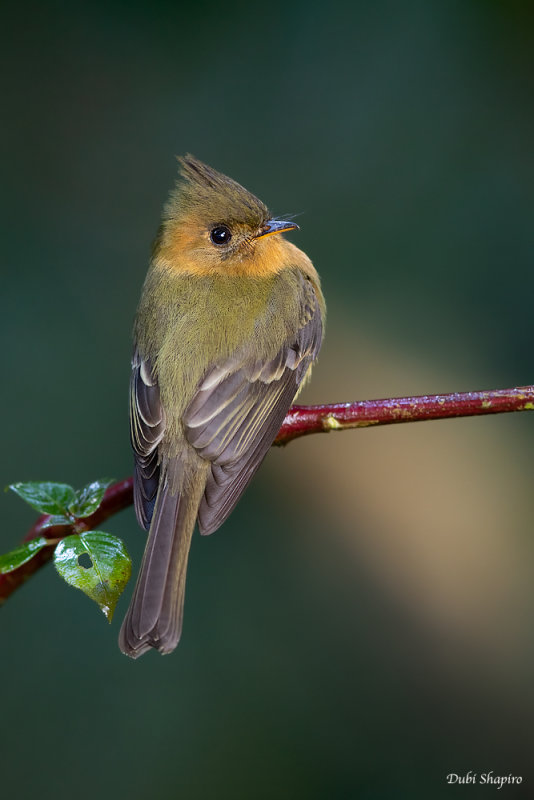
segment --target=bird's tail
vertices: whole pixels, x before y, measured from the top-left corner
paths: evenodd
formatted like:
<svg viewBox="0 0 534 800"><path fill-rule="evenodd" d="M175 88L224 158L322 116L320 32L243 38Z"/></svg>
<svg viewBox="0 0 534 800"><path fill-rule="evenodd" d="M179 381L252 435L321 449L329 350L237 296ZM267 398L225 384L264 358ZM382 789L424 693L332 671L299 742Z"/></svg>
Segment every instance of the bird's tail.
<svg viewBox="0 0 534 800"><path fill-rule="evenodd" d="M177 457L162 464L159 489L142 562L132 599L119 633L119 645L122 652L133 658L138 657L153 647L163 654L169 653L177 646L181 633L187 563L191 540L199 504L206 484L206 475L202 465L187 466Z"/></svg>

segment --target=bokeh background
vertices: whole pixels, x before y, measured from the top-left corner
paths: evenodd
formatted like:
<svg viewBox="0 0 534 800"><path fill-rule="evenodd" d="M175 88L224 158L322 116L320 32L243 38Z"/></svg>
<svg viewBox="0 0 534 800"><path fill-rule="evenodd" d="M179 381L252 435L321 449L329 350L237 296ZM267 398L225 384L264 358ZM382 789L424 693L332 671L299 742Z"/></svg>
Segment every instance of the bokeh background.
<svg viewBox="0 0 534 800"><path fill-rule="evenodd" d="M1 486L16 480L51 479L82 485L100 476L124 477L131 472L126 401L133 316L162 204L176 177L175 155L190 151L255 191L277 214L300 213L301 231L291 238L310 254L322 275L329 308L327 339L305 402L318 402L505 387L533 382L534 18L531 5L512 1L293 3L107 3L5 3L2 16L2 343L3 361ZM514 796L532 796L534 553L532 471L534 420L526 414L364 430L308 438L272 453L230 520L214 537L195 537L190 563L183 641L170 658L149 654L134 664L120 654L115 641L130 587L111 626L83 595L64 585L49 566L14 595L1 611L1 763L3 796L207 798L447 798L454 792L485 797L494 787L446 786L448 772L523 776ZM0 548L15 546L34 516L14 495L2 495ZM130 508L104 527L125 539L137 565L144 541Z"/></svg>

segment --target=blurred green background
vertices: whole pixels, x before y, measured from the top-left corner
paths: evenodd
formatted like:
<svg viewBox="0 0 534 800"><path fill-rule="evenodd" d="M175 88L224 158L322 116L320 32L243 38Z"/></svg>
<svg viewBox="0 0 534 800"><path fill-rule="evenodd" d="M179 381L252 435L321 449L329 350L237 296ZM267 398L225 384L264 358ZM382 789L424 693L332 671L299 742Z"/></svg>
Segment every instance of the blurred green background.
<svg viewBox="0 0 534 800"><path fill-rule="evenodd" d="M286 4L142 3L5 4L2 19L2 336L4 359L1 483L43 478L81 485L95 478L130 474L127 409L131 324L162 205L176 177L175 155L190 151L257 193L278 214L303 212L292 240L309 253L321 273L330 310L326 344L305 402L320 402L511 386L532 383L534 208L533 6L517 2L308 2ZM494 787L446 786L448 772L524 776L515 796L532 796L532 732L534 724L532 417L527 414L357 431L309 438L273 452L225 528L206 540L195 537L190 564L183 640L167 659L151 653L134 664L120 654L115 642L130 586L110 629L96 607L45 568L1 609L1 794L19 796L165 798L449 798L453 792L485 797ZM11 549L34 516L15 496L2 495L1 550ZM144 539L130 508L104 527L125 539L138 565Z"/></svg>

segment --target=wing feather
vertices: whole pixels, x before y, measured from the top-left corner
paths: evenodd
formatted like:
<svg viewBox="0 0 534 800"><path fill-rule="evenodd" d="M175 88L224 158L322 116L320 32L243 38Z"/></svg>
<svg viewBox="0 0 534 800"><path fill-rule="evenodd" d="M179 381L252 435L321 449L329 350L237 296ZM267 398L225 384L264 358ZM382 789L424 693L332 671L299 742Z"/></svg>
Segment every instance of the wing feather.
<svg viewBox="0 0 534 800"><path fill-rule="evenodd" d="M257 470L271 445L296 394L319 350L322 338L322 319L318 301L311 284L302 278L300 326L267 363L256 358L250 344L242 351L210 369L205 375L183 417L186 438L202 457L212 462L204 496L199 507L198 520L201 533L208 534L217 529L227 517Z"/></svg>
<svg viewBox="0 0 534 800"><path fill-rule="evenodd" d="M139 524L145 529L149 528L154 508L158 488L160 473L158 454L158 446L163 436L165 428L164 412L161 406L159 389L150 359L142 359L136 348L132 361L132 370L130 388L130 436L135 458L134 487L134 505Z"/></svg>

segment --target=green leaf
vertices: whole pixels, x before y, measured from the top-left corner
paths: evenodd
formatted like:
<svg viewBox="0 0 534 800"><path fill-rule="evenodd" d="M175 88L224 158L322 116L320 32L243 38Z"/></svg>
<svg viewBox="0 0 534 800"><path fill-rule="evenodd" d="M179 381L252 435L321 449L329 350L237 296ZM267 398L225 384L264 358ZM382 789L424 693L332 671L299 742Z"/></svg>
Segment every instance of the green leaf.
<svg viewBox="0 0 534 800"><path fill-rule="evenodd" d="M72 520L67 517L63 515L50 515L45 521L39 524L39 529L46 529L51 527L60 526L68 526L72 525Z"/></svg>
<svg viewBox="0 0 534 800"><path fill-rule="evenodd" d="M25 544L6 554L0 556L0 574L5 574L13 571L28 561L39 551L49 544L46 538L42 537L38 537L25 543Z"/></svg>
<svg viewBox="0 0 534 800"><path fill-rule="evenodd" d="M69 506L76 501L76 494L73 488L67 484L47 482L28 482L12 484L8 487L18 495L37 511L48 514L66 514Z"/></svg>
<svg viewBox="0 0 534 800"><path fill-rule="evenodd" d="M121 539L100 531L91 531L86 533L66 537L57 546L54 555L54 563L59 574L72 586L79 589L97 603L107 618L111 622L117 602L131 574L131 560Z"/></svg>
<svg viewBox="0 0 534 800"><path fill-rule="evenodd" d="M106 490L114 481L111 479L101 479L91 483L76 493L76 500L70 505L68 510L77 518L83 518L89 516L97 510L101 502Z"/></svg>

